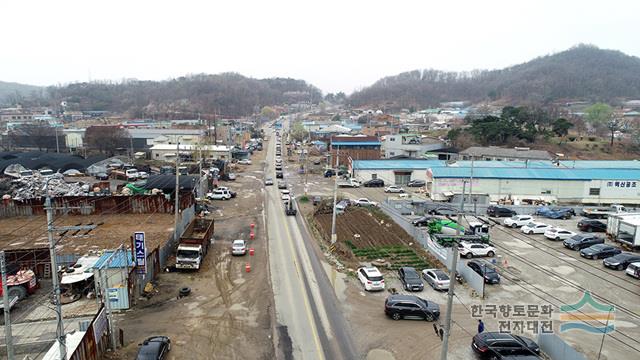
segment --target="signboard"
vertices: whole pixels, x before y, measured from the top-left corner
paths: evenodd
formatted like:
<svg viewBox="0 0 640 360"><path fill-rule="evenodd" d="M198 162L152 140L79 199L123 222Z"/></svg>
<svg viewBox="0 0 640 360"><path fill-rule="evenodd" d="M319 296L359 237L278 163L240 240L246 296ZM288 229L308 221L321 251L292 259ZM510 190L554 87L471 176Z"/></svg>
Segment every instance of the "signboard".
<svg viewBox="0 0 640 360"><path fill-rule="evenodd" d="M97 344L99 344L102 338L102 336L107 330L107 320L105 310L103 306L100 311L96 317L93 321L93 325L94 337Z"/></svg>
<svg viewBox="0 0 640 360"><path fill-rule="evenodd" d="M109 288L107 289L108 293L108 297L109 301L113 302L117 302L118 300L118 288Z"/></svg>
<svg viewBox="0 0 640 360"><path fill-rule="evenodd" d="M136 270L138 273L145 274L146 272L146 256L147 258L145 239L145 232L134 232L134 244L136 264Z"/></svg>

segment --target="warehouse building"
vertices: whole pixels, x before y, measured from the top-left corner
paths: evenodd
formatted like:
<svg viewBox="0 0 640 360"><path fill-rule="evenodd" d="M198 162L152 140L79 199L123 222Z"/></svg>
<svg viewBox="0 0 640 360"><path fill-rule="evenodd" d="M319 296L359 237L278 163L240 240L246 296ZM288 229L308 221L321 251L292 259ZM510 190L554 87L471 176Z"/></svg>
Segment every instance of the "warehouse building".
<svg viewBox="0 0 640 360"><path fill-rule="evenodd" d="M426 181L426 193L434 200L446 200L462 192L464 182L467 192L471 188L474 194L485 194L493 201L511 199L515 204L532 200L543 200L551 202L582 204L609 204L613 203L632 204L640 204L640 161L567 161L557 162L538 160L525 163L518 161L459 161L454 163L437 160L378 160L376 161L352 161L351 168L353 175L362 180L377 178L383 179L387 184L405 185L408 181L417 179Z"/></svg>

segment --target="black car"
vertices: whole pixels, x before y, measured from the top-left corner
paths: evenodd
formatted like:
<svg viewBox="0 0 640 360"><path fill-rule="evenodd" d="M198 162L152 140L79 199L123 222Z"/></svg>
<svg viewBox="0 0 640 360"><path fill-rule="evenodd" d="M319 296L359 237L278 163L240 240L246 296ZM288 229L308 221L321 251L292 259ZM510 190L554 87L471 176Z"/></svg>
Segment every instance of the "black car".
<svg viewBox="0 0 640 360"><path fill-rule="evenodd" d="M640 262L640 254L636 254L627 252L622 252L622 253L603 259L603 265L610 268L618 270L625 270L628 266L630 264L634 262Z"/></svg>
<svg viewBox="0 0 640 360"><path fill-rule="evenodd" d="M426 182L422 180L412 180L408 182L406 186L409 187L422 187L426 186Z"/></svg>
<svg viewBox="0 0 640 360"><path fill-rule="evenodd" d="M540 354L540 349L537 343L531 339L521 336L507 333L493 332L483 332L474 336L472 340L472 349L484 359L502 359L506 356L529 355L535 357Z"/></svg>
<svg viewBox="0 0 640 360"><path fill-rule="evenodd" d="M372 179L363 183L363 186L366 187L384 187L385 185L384 181L380 179Z"/></svg>
<svg viewBox="0 0 640 360"><path fill-rule="evenodd" d="M610 245L602 244L597 244L580 250L580 255L583 257L593 259L597 259L610 257L621 253L623 251L616 247Z"/></svg>
<svg viewBox="0 0 640 360"><path fill-rule="evenodd" d="M432 209L427 212L432 215L451 216L458 214L458 211L455 209L447 207L437 207L439 208Z"/></svg>
<svg viewBox="0 0 640 360"><path fill-rule="evenodd" d="M276 171L276 178L278 178L282 179L283 177L283 172L281 171Z"/></svg>
<svg viewBox="0 0 640 360"><path fill-rule="evenodd" d="M335 171L331 169L327 169L324 173L324 177L326 178L331 177L335 175Z"/></svg>
<svg viewBox="0 0 640 360"><path fill-rule="evenodd" d="M505 207L490 205L487 209L487 215L493 217L510 217L517 214L515 211Z"/></svg>
<svg viewBox="0 0 640 360"><path fill-rule="evenodd" d="M141 344L137 355L135 360L162 360L167 358L167 355L171 348L171 342L169 338L165 336L154 336L148 338Z"/></svg>
<svg viewBox="0 0 640 360"><path fill-rule="evenodd" d="M405 290L410 291L423 291L424 287L422 280L418 272L412 267L400 267L398 271L399 276Z"/></svg>
<svg viewBox="0 0 640 360"><path fill-rule="evenodd" d="M428 226L429 223L433 218L429 216L422 216L422 217L415 219L412 221L412 225L418 227L424 226Z"/></svg>
<svg viewBox="0 0 640 360"><path fill-rule="evenodd" d="M385 314L395 320L399 320L405 318L412 318L423 319L427 321L434 321L438 319L440 315L440 310L439 305L416 296L410 295L390 295L385 301Z"/></svg>
<svg viewBox="0 0 640 360"><path fill-rule="evenodd" d="M574 250L580 250L591 246L597 244L604 244L604 238L598 237L594 235L588 234L577 234L563 241L563 245L568 248Z"/></svg>
<svg viewBox="0 0 640 360"><path fill-rule="evenodd" d="M467 262L467 266L471 268L475 272L480 275L484 278L484 282L488 284L498 284L500 281L500 277L495 268L492 264L486 261L482 260L471 260Z"/></svg>
<svg viewBox="0 0 640 360"><path fill-rule="evenodd" d="M585 219L587 218L580 220L577 224L578 229L582 231L589 232L606 232L607 226L607 224L597 220L593 219Z"/></svg>

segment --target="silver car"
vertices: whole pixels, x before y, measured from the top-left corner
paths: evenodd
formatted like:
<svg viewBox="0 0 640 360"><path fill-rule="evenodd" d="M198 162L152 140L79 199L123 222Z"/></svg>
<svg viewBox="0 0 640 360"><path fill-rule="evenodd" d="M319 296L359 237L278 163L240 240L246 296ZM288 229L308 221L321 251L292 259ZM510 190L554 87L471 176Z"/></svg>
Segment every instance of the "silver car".
<svg viewBox="0 0 640 360"><path fill-rule="evenodd" d="M240 240L234 240L232 246L232 255L245 255L247 251L247 248L245 240L238 239Z"/></svg>
<svg viewBox="0 0 640 360"><path fill-rule="evenodd" d="M450 279L448 274L442 270L438 269L426 269L422 271L422 276L425 281L435 290L449 290Z"/></svg>

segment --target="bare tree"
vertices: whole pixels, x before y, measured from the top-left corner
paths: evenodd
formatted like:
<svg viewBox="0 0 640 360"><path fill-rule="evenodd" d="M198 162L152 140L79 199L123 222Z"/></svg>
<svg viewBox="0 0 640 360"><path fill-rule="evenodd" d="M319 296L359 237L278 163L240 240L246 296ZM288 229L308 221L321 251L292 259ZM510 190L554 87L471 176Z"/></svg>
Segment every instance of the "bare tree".
<svg viewBox="0 0 640 360"><path fill-rule="evenodd" d="M86 129L84 142L89 149L96 150L104 154L113 155L118 148L125 148L129 146L130 136L126 129L116 126L91 126Z"/></svg>

